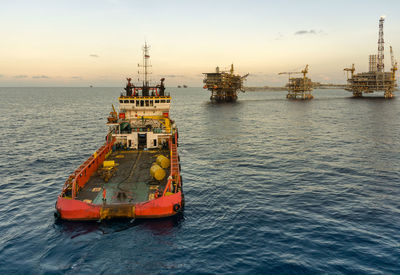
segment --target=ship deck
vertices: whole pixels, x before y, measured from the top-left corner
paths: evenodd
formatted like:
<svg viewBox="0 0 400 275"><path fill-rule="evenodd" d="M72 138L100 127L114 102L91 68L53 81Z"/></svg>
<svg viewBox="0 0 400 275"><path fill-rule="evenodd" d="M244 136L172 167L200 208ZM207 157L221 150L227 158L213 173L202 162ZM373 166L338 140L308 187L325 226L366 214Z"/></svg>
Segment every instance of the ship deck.
<svg viewBox="0 0 400 275"><path fill-rule="evenodd" d="M162 193L166 185L168 177L170 173L170 168L166 169L166 177L160 181L153 179L150 174L150 167L156 160L157 156L161 154L169 158L169 150L137 150L133 151L117 151L112 153L107 159L107 161L115 160L116 165L115 171L107 183L100 174L101 169L94 173L84 187L78 193L76 199L89 203L100 205L103 204L103 187L106 191L106 204L135 204L153 199L157 190Z"/></svg>

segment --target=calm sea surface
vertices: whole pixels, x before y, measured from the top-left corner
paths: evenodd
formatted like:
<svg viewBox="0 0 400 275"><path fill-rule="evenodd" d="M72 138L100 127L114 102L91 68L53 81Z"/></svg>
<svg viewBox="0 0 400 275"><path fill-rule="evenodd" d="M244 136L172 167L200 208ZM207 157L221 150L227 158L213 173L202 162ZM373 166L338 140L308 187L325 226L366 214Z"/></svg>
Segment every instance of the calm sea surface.
<svg viewBox="0 0 400 275"><path fill-rule="evenodd" d="M209 93L200 88L168 89L173 96L172 115L180 130L180 151L186 206L183 217L155 221L61 222L55 221L53 214L56 199L66 178L104 142L106 131L106 118L122 88L0 88L0 274L37 273L103 274L232 273L310 274L321 273L356 273L373 274L400 273L400 99L386 100L379 98L352 99L347 91L339 90L316 90L315 99L306 103L285 100L285 92L248 92L240 95L237 104L209 104Z"/></svg>

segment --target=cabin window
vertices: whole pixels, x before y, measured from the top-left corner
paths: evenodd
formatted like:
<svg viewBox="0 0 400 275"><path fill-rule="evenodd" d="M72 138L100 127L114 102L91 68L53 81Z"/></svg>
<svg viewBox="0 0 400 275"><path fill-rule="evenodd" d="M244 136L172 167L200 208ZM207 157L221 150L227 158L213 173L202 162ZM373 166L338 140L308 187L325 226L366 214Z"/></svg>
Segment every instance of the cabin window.
<svg viewBox="0 0 400 275"><path fill-rule="evenodd" d="M152 100L150 100L150 106L153 106L154 105L154 101Z"/></svg>
<svg viewBox="0 0 400 275"><path fill-rule="evenodd" d="M157 140L155 138L153 141L153 146L157 146Z"/></svg>
<svg viewBox="0 0 400 275"><path fill-rule="evenodd" d="M140 104L139 100L136 100L136 106L139 106L139 102Z"/></svg>
<svg viewBox="0 0 400 275"><path fill-rule="evenodd" d="M124 100L124 103L129 103L129 100Z"/></svg>
<svg viewBox="0 0 400 275"><path fill-rule="evenodd" d="M119 100L120 103L123 103L123 100Z"/></svg>
<svg viewBox="0 0 400 275"><path fill-rule="evenodd" d="M170 103L170 100L165 101L168 103Z"/></svg>
<svg viewBox="0 0 400 275"><path fill-rule="evenodd" d="M145 105L148 106L149 106L149 100L145 100Z"/></svg>
<svg viewBox="0 0 400 275"><path fill-rule="evenodd" d="M159 100L155 100L155 103L159 103Z"/></svg>
<svg viewBox="0 0 400 275"><path fill-rule="evenodd" d="M130 100L130 103L134 104L136 102L134 100Z"/></svg>
<svg viewBox="0 0 400 275"><path fill-rule="evenodd" d="M165 100L162 100L159 102L164 103L165 103Z"/></svg>
<svg viewBox="0 0 400 275"><path fill-rule="evenodd" d="M140 102L140 106L142 106L143 108L144 104L144 100L141 100Z"/></svg>

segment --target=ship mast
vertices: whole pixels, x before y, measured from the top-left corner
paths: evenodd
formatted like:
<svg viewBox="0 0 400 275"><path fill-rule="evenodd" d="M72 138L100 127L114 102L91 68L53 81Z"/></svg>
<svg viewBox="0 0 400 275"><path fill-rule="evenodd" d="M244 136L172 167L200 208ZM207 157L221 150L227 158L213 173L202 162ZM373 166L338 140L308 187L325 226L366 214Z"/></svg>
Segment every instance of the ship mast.
<svg viewBox="0 0 400 275"><path fill-rule="evenodd" d="M147 42L145 42L145 44L142 49L143 51L143 61L142 65L138 64L138 67L142 67L143 69L144 78L143 81L143 85L144 87L148 87L149 85L149 79L148 75L152 73L150 71L149 69L151 66L149 61L150 57L149 52L150 46L147 45Z"/></svg>

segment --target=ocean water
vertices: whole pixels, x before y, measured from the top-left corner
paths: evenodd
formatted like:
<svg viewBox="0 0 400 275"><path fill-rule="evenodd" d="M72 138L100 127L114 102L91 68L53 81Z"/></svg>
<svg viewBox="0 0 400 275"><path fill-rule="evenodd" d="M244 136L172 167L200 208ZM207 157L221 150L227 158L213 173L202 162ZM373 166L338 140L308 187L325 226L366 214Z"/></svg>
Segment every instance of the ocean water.
<svg viewBox="0 0 400 275"><path fill-rule="evenodd" d="M104 142L106 118L122 89L115 88L0 88L0 210L0 274L7 274L89 274L168 274L172 273L245 274L316 274L320 273L341 274L400 274L400 101L371 97L353 100L348 92L341 90L317 90L313 101L287 101L284 92L249 92L239 95L238 103L217 105L209 103L209 93L199 88L169 89L173 97L171 116L177 123L180 133L180 152L186 204L183 216L167 219L146 221L69 222L56 221L53 215L55 202L66 178Z"/></svg>

